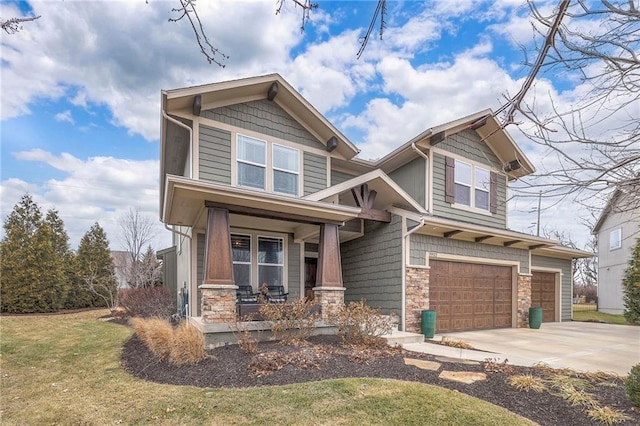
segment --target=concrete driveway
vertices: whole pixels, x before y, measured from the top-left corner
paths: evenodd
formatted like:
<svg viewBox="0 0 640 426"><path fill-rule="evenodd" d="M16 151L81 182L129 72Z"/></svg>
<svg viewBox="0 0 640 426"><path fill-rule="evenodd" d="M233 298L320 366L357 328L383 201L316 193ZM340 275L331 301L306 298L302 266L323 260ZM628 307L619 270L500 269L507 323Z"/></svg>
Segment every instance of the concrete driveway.
<svg viewBox="0 0 640 426"><path fill-rule="evenodd" d="M478 360L489 358L502 359L507 358L510 364L528 366L538 363L543 363L555 368L570 368L580 371L599 371L612 372L626 376L634 364L640 363L640 327L582 322L564 322L560 323L543 323L540 329L516 328L450 333L446 333L434 336L436 340L443 336L468 343L478 350L486 352L455 350L448 353L440 352L439 348L434 348L438 354ZM410 346L420 345L421 351L434 353L426 346L440 346L421 342Z"/></svg>

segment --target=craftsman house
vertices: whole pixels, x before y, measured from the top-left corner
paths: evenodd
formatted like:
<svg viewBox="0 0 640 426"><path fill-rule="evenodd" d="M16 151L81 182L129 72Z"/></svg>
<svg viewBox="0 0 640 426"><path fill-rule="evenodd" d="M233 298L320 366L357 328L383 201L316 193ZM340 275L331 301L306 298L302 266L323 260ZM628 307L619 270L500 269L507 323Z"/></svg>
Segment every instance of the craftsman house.
<svg viewBox="0 0 640 426"><path fill-rule="evenodd" d="M559 246L557 242L508 230L506 201L508 182L534 172L534 166L487 110L427 130L376 162L357 159L358 149L278 74L269 75L162 92L160 219L173 231L177 287L189 289L189 311L193 322L208 325L236 320L237 287L257 292L263 284L281 288L290 300L309 296L319 304L325 319L338 304L365 298L368 304L399 315L401 330L419 331L421 310L434 309L438 312L436 332L526 326L529 306L541 306L545 321L571 320L572 259L589 254Z"/></svg>
<svg viewBox="0 0 640 426"><path fill-rule="evenodd" d="M592 232L597 236L598 254L598 311L613 314L623 314L624 309L622 281L637 240L640 236L640 209L637 204L637 195L622 191L618 189L613 193L595 226ZM637 192L637 187L632 189Z"/></svg>

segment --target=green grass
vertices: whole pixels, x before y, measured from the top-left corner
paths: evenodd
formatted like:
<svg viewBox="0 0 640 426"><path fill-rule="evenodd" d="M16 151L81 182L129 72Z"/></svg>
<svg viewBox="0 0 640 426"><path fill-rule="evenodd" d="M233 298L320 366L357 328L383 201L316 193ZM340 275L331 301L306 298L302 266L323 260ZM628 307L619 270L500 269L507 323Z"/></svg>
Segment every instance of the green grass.
<svg viewBox="0 0 640 426"><path fill-rule="evenodd" d="M599 322L611 324L624 325L629 325L629 324L623 315L618 315L610 314L594 311L573 311L573 321L582 321Z"/></svg>
<svg viewBox="0 0 640 426"><path fill-rule="evenodd" d="M167 425L216 424L281 424L356 425L369 424L400 425L423 424L490 425L511 425L532 424L525 419L496 406L460 393L429 385L381 379L344 379L284 386L243 389L211 389L150 383L130 376L121 369L119 362L121 348L132 332L129 328L96 320L105 310L57 316L22 316L0 317L1 342L0 351L0 423L5 425L56 424L155 424Z"/></svg>

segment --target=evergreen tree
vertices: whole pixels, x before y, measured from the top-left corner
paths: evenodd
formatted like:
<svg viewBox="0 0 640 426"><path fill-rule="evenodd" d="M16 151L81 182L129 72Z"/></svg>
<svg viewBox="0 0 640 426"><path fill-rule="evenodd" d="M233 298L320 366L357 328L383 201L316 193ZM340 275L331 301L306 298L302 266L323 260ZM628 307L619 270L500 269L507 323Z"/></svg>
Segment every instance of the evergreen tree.
<svg viewBox="0 0 640 426"><path fill-rule="evenodd" d="M99 224L95 223L87 233L81 239L76 258L77 262L77 276L82 287L87 291L92 294L96 303L102 306L113 307L118 287L113 263L106 234Z"/></svg>
<svg viewBox="0 0 640 426"><path fill-rule="evenodd" d="M631 324L640 324L640 238L638 238L632 252L631 257L622 282L624 297L623 297L625 308L624 316Z"/></svg>
<svg viewBox="0 0 640 426"><path fill-rule="evenodd" d="M2 259L1 265L0 310L4 312L21 313L50 312L59 310L63 305L65 280L63 261L57 249L64 246L64 227L56 212L50 212L44 220L41 210L29 194L25 194L4 222L5 236L1 243L0 252Z"/></svg>

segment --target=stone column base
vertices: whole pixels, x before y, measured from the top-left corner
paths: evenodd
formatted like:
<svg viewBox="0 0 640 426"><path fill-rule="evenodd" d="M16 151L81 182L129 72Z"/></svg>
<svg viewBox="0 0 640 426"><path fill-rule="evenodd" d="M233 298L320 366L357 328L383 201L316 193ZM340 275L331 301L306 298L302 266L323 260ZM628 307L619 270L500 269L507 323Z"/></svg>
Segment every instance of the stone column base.
<svg viewBox="0 0 640 426"><path fill-rule="evenodd" d="M531 306L531 279L533 277L529 274L523 274L517 276L517 328L525 328L529 327L529 309Z"/></svg>
<svg viewBox="0 0 640 426"><path fill-rule="evenodd" d="M202 290L201 313L201 322L205 324L210 323L224 323L236 321L236 292L237 286L209 284L203 284L198 287Z"/></svg>
<svg viewBox="0 0 640 426"><path fill-rule="evenodd" d="M314 295L314 301L321 306L321 319L325 321L332 317L344 304L344 291L347 289L343 287L313 287Z"/></svg>
<svg viewBox="0 0 640 426"><path fill-rule="evenodd" d="M406 318L404 319L405 331L419 333L421 332L421 314L423 310L429 309L429 284L430 270L427 268L406 267L405 298L405 312Z"/></svg>

